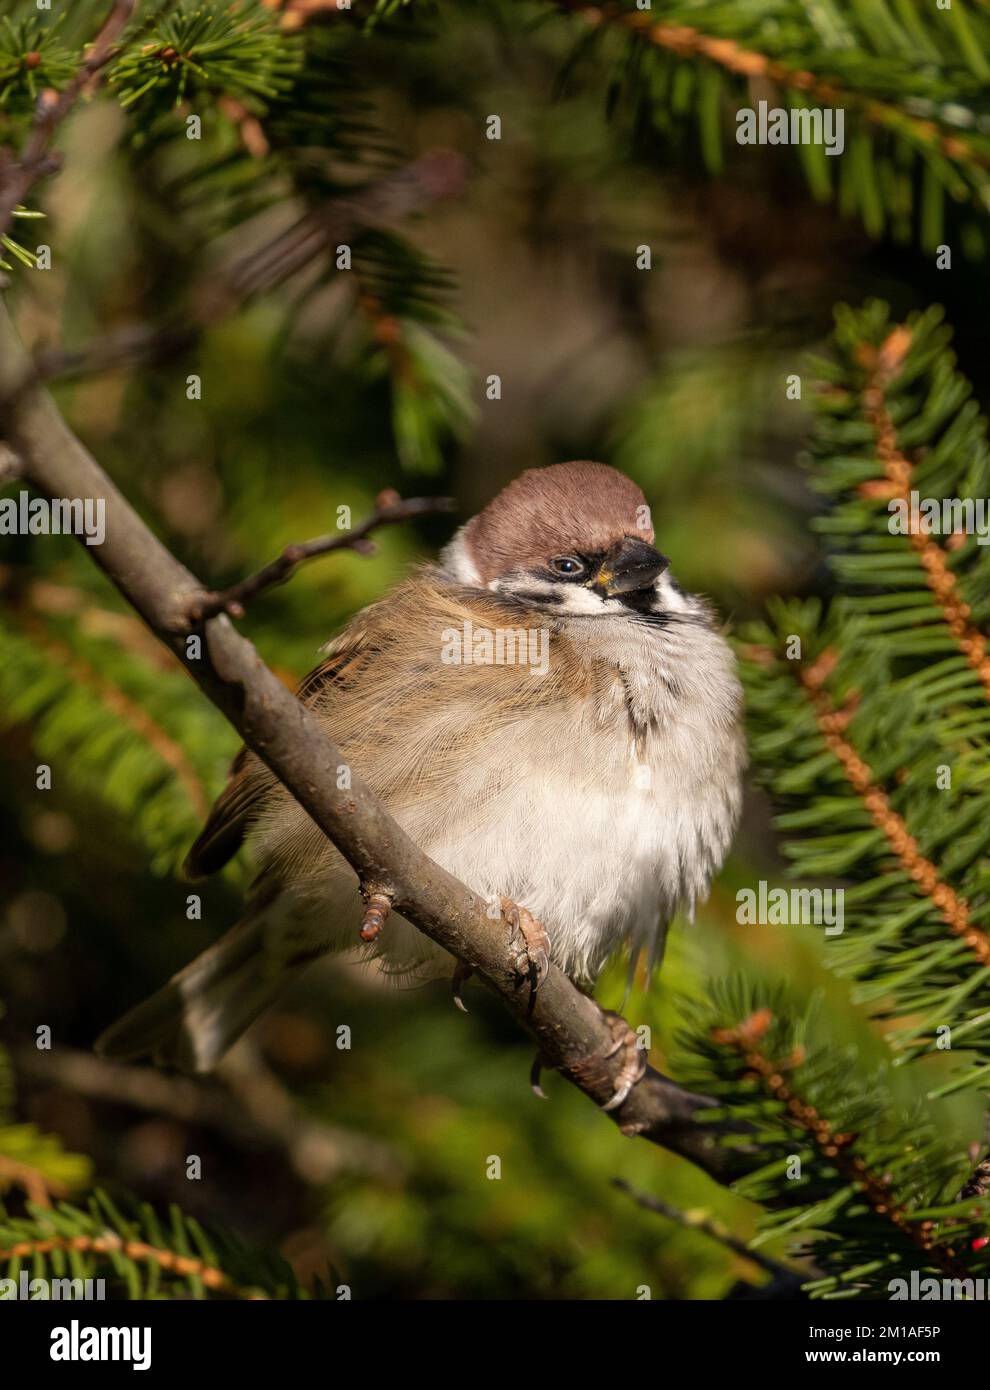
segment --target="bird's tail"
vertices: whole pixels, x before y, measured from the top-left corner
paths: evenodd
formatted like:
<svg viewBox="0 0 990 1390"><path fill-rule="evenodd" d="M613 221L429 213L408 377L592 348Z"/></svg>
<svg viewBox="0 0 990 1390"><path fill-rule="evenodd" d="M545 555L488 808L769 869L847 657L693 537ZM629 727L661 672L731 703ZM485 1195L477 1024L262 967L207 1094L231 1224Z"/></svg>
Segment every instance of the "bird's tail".
<svg viewBox="0 0 990 1390"><path fill-rule="evenodd" d="M256 914L241 921L146 1000L134 1007L100 1036L95 1045L99 1054L124 1061L150 1056L156 1063L189 1072L209 1071L257 1017L297 975L301 967L279 967L264 950L264 918Z"/></svg>

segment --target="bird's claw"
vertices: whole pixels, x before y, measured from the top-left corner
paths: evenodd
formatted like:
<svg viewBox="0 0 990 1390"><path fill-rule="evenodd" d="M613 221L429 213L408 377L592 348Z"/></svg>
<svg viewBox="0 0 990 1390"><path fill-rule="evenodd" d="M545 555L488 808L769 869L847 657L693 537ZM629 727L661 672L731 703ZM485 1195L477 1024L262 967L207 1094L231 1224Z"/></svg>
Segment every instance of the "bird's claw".
<svg viewBox="0 0 990 1390"><path fill-rule="evenodd" d="M543 927L526 908L518 905L506 898L501 898L502 915L510 927L510 948L514 953L513 966L516 973L521 979L530 979L534 992L541 986L549 970L550 960L550 940Z"/></svg>
<svg viewBox="0 0 990 1390"><path fill-rule="evenodd" d="M543 1100L549 1099L541 1086L541 1076L544 1063L543 1054L538 1051L531 1066L530 1079L530 1085L534 1095Z"/></svg>
<svg viewBox="0 0 990 1390"><path fill-rule="evenodd" d="M454 971L451 982L452 996L456 1007L465 1014L469 1011L462 997L462 986L473 974L472 968L458 961Z"/></svg>
<svg viewBox="0 0 990 1390"><path fill-rule="evenodd" d="M647 1056L638 1036L622 1016L610 1011L605 1011L613 1041L603 1054L607 1060L621 1051L622 1055L620 1070L616 1078L614 1091L610 1100L601 1107L607 1112L617 1108L625 1101L633 1087L642 1077L647 1067Z"/></svg>

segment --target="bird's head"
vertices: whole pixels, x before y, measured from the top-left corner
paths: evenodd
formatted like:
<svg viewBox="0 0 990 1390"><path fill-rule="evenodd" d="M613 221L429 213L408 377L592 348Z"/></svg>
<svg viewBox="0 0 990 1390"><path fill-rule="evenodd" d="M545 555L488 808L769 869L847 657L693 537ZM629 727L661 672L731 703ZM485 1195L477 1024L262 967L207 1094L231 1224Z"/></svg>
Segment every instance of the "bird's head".
<svg viewBox="0 0 990 1390"><path fill-rule="evenodd" d="M462 528L444 554L444 566L454 579L521 600L561 616L656 612L662 608L666 590L678 591L666 574L670 562L655 547L650 510L639 487L619 471L597 462L575 461L523 472Z"/></svg>

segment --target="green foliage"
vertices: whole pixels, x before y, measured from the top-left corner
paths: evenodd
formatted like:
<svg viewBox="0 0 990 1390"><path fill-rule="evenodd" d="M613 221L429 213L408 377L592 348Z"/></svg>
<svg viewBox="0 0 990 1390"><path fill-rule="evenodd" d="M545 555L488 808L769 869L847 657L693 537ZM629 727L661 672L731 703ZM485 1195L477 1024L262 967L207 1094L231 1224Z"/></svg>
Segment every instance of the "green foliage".
<svg viewBox="0 0 990 1390"><path fill-rule="evenodd" d="M399 167L402 160L392 141L384 139L354 57L363 35L358 25L313 26L300 35L285 31L278 13L258 0L237 6L188 0L178 5L152 6L129 27L107 75L107 90L128 116L128 137L147 201L158 196L163 222L180 214L188 243L209 241L294 197L323 213L329 200L350 196ZM353 230L349 317L360 325L363 307L371 301L400 328L397 345L371 337L364 377L372 390L386 376L396 448L400 459L410 471L437 472L444 449L463 435L472 418L471 377L442 338L459 335L458 322L442 301L449 296L449 279L401 236L361 222ZM82 30L77 54L56 44L57 21L36 15L7 24L6 47L0 50L0 112L6 103L13 116L5 135L13 142L26 138L33 112L28 90L36 79L58 90L83 61ZM295 314L337 274L332 255L295 304ZM30 251L13 239L3 238L2 247L27 268L35 263ZM188 139L187 114L200 118L200 139ZM41 66L26 66L27 56L38 51ZM98 24L101 8L93 5L89 18ZM254 122L251 136L245 136L245 120ZM29 208L19 216L40 216Z"/></svg>
<svg viewBox="0 0 990 1390"><path fill-rule="evenodd" d="M889 1063L868 1073L859 1048L835 1045L815 998L809 1003L740 985L713 985L705 1005L685 1008L686 1024L677 1074L688 1085L723 1102L712 1119L730 1119L741 1131L726 1137L744 1174L736 1190L767 1206L761 1236L797 1238L820 1272L804 1286L813 1297L889 1298L888 1281L917 1272L938 1277L985 1278L990 1253L979 1246L987 1217L987 1199L958 1201L959 1188L968 1175L965 1155L951 1145L932 1111L906 1111L893 1092Z"/></svg>
<svg viewBox="0 0 990 1390"><path fill-rule="evenodd" d="M985 113L985 96L990 70L990 16L985 7L954 0L950 9L874 0L808 4L801 0L755 0L727 5L720 0L687 0L664 6L662 17L640 9L630 0L601 12L577 0L563 0L559 7L595 21L577 40L569 65L572 78L590 69L593 57L611 67L610 106L628 97L642 130L660 133L692 158L698 151L711 174L721 174L739 154L728 155L724 146L735 144L737 111L763 98L771 106L842 110L845 114L845 153L839 158L826 156L824 144L801 143L792 153L812 196L820 201L836 200L843 215L858 217L872 236L888 235L931 251L945 240L947 209L954 209L971 251L983 251L981 222L990 186L990 132ZM757 157L773 160L780 152L770 146Z"/></svg>
<svg viewBox="0 0 990 1390"><path fill-rule="evenodd" d="M16 240L5 234L0 237L0 248L5 251L23 266L33 268L36 263L36 256ZM13 212L13 218L23 220L33 220L42 218L44 214L21 207L16 207ZM0 255L0 270L8 271L13 269L13 263Z"/></svg>
<svg viewBox="0 0 990 1390"><path fill-rule="evenodd" d="M153 119L154 113L182 104L227 95L248 103L252 110L265 111L266 103L287 90L298 67L298 43L280 33L278 15L259 0L248 0L234 8L192 2L173 14L165 14L157 24L143 34L141 44L123 52L110 71L110 83L124 109L136 107L141 120Z"/></svg>
<svg viewBox="0 0 990 1390"><path fill-rule="evenodd" d="M873 304L857 314L842 309L837 316L836 359L821 368L824 379L815 438L815 485L830 501L820 525L841 590L826 617L817 602L777 604L768 625L754 625L742 632L754 761L777 806L785 852L799 878L846 880L847 930L827 942L829 961L857 981L856 997L898 1024L893 1040L915 1054L938 1045L937 1029L951 1027L952 1046L977 1053L977 1071L960 1074L955 1085L972 1084L986 1069L990 1044L990 979L984 958L990 903L987 739L990 732L988 689L972 660L986 616L990 560L974 534L952 550L941 539L890 533L892 486L877 452L877 403L891 425L910 489L938 499L986 499L987 453L983 424L958 373L936 312L915 317L896 330L882 306ZM841 742L867 765L858 785L822 723L837 713Z"/></svg>
<svg viewBox="0 0 990 1390"><path fill-rule="evenodd" d="M79 609L71 622L21 612L27 631L18 630L17 611L8 609L0 628L0 687L4 726L31 725L33 748L60 781L64 775L79 806L98 800L127 827L158 873L171 872L179 865L210 800L206 788L216 786L238 742L179 667L166 659L156 662L154 646L131 634L127 617L87 608L81 626L100 635L87 637L79 629Z"/></svg>
<svg viewBox="0 0 990 1390"><path fill-rule="evenodd" d="M0 1125L0 1190L16 1183L22 1185L19 1173L30 1173L31 1181L51 1191L72 1191L87 1187L91 1181L92 1163L86 1156L67 1153L57 1136L41 1133L34 1124Z"/></svg>
<svg viewBox="0 0 990 1390"><path fill-rule="evenodd" d="M46 88L61 89L76 71L76 59L69 49L61 44L59 32L65 15L54 19L42 15L35 9L32 17L15 19L8 15L0 19L0 113L32 113L41 92Z"/></svg>
<svg viewBox="0 0 990 1390"><path fill-rule="evenodd" d="M103 1191L95 1190L84 1207L61 1202L51 1209L30 1205L27 1216L9 1216L0 1205L0 1260L6 1265L4 1277L18 1281L23 1269L32 1279L106 1279L108 1296L133 1300L263 1298L297 1300L305 1297L288 1265L277 1256L252 1250L231 1236L208 1230L173 1206L162 1220L149 1204L133 1202L124 1207Z"/></svg>
<svg viewBox="0 0 990 1390"><path fill-rule="evenodd" d="M0 1197L13 1188L21 1189L30 1195L45 1196L50 1192L65 1195L88 1187L92 1177L92 1162L85 1156L68 1152L57 1136L43 1132L34 1124L16 1123L14 1119L15 1093L15 1080L12 1066L6 1049L0 1046ZM0 1019L3 1015L3 1007L0 1003Z"/></svg>

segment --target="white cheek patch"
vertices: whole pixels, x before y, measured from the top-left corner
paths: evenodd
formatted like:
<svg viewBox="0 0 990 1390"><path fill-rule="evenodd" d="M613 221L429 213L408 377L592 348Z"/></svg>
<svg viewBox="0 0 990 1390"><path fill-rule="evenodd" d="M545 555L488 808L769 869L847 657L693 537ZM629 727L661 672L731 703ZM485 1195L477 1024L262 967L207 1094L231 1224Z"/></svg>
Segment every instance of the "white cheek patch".
<svg viewBox="0 0 990 1390"><path fill-rule="evenodd" d="M681 592L667 571L655 581L654 590L657 600L657 607L669 612L697 612L697 603L692 601L691 597Z"/></svg>
<svg viewBox="0 0 990 1390"><path fill-rule="evenodd" d="M546 599L548 607L556 614L592 615L601 616L614 606L612 602L607 602L583 585L562 583L528 576L515 576L510 579L494 579L487 586L490 590L537 602L542 598Z"/></svg>
<svg viewBox="0 0 990 1390"><path fill-rule="evenodd" d="M614 600L607 600L583 585L561 585L554 588L554 592L563 596L563 602L555 606L557 612L586 615L602 615L617 606Z"/></svg>
<svg viewBox="0 0 990 1390"><path fill-rule="evenodd" d="M466 527L461 527L440 555L441 566L454 581L473 587L482 587L481 577L471 556L467 542ZM491 583L488 588L494 587Z"/></svg>

